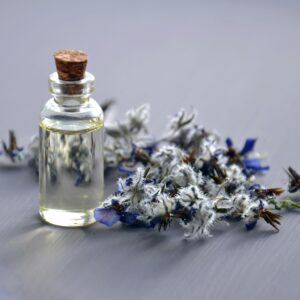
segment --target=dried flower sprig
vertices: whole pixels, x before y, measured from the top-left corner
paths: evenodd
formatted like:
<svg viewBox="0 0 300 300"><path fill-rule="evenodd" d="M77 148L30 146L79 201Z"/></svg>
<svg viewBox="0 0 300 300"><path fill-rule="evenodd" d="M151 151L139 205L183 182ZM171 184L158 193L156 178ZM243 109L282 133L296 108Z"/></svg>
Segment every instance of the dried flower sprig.
<svg viewBox="0 0 300 300"><path fill-rule="evenodd" d="M13 130L9 130L9 140L7 144L3 139L2 142L2 150L0 150L1 164L7 166L16 165L14 166L19 166L24 160L24 148L17 145L17 141L16 136Z"/></svg>

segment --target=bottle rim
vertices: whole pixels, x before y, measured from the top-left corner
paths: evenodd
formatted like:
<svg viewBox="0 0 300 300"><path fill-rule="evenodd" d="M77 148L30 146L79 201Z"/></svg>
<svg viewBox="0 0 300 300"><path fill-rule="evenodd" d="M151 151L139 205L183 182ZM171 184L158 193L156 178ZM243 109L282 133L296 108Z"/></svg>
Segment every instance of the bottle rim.
<svg viewBox="0 0 300 300"><path fill-rule="evenodd" d="M68 81L60 80L57 72L55 72L51 74L50 73L48 82L49 92L54 96L62 96L66 97L71 96L69 97L80 96L85 96L85 97L90 95L94 92L95 88L95 76L88 72L85 72L85 75L83 79L76 81Z"/></svg>

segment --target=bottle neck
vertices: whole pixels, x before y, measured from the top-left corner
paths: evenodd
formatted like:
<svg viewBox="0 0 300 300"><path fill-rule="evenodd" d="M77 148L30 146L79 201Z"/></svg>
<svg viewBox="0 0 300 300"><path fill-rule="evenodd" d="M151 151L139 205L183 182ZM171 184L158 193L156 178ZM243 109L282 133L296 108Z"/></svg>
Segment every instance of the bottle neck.
<svg viewBox="0 0 300 300"><path fill-rule="evenodd" d="M61 96L53 95L53 98L55 102L59 105L67 107L71 107L83 105L88 103L90 99L90 96L69 96Z"/></svg>
<svg viewBox="0 0 300 300"><path fill-rule="evenodd" d="M94 90L95 86L95 79L93 75L87 72L86 71L85 76L82 80L76 81L64 81L59 79L56 72L49 75L49 90L53 97L55 102L60 105L68 107L74 107L86 104L89 102L90 96Z"/></svg>

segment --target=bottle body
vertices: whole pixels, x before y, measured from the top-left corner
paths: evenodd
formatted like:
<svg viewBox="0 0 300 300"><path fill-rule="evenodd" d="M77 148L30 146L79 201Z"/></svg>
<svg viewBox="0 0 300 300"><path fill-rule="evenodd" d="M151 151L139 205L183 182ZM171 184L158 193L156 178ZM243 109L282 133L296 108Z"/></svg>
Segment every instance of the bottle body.
<svg viewBox="0 0 300 300"><path fill-rule="evenodd" d="M103 114L101 109L95 100L83 96L79 92L80 96L69 95L50 99L46 104L41 114L41 119L39 124L40 130L39 175L40 199L40 203L39 212L43 219L49 223L61 226L72 227L85 226L95 222L93 215L94 209L100 206L104 196L103 151Z"/></svg>

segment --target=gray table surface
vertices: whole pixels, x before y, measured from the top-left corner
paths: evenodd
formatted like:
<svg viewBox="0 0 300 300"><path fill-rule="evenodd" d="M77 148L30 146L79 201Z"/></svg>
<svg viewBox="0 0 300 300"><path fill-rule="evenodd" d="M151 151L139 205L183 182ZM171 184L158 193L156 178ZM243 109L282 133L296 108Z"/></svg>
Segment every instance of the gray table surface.
<svg viewBox="0 0 300 300"><path fill-rule="evenodd" d="M100 101L111 96L118 100L119 117L129 108L147 102L152 105L151 129L154 134L161 134L168 116L182 107L194 106L199 112L199 123L218 130L223 137L230 136L240 145L246 137L259 137L258 150L268 154L271 172L259 181L269 186L286 186L287 179L283 169L291 164L300 170L299 112L300 108L300 1L57 1L0 1L0 88L1 94L0 125L0 137L7 138L8 128L14 128L25 144L36 131L40 109L49 96L47 90L47 77L54 69L52 53L60 48L74 48L86 50L90 56L89 71L96 75L98 87L94 97ZM169 232L159 232L140 229L125 229L119 226L109 230L98 224L85 229L65 229L43 224L38 217L38 188L36 178L27 168L17 170L0 170L0 299L146 299L300 299L300 212L283 212L283 223L278 234L262 222L253 232L246 232L242 224L233 224L229 227L219 227L213 232L214 237L205 241L187 242L182 239L182 230L174 226ZM106 194L114 189L114 173L106 181Z"/></svg>

